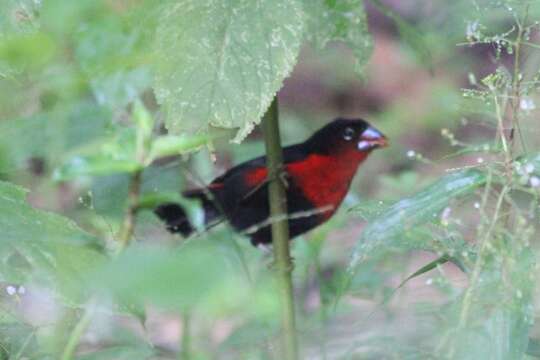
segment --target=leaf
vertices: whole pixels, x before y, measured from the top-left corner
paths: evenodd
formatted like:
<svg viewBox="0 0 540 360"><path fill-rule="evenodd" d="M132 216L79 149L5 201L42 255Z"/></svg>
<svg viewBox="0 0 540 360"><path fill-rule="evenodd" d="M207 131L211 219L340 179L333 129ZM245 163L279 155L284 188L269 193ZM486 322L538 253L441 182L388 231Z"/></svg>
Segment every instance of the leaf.
<svg viewBox="0 0 540 360"><path fill-rule="evenodd" d="M169 249L158 249L147 246L132 246L107 265L91 276L91 283L94 288L108 291L125 302L133 301L149 301L155 304L178 310L185 307L191 307L217 296L216 301L223 301L223 290L228 289L235 281L224 257L219 254L218 249L201 240L173 250Z"/></svg>
<svg viewBox="0 0 540 360"><path fill-rule="evenodd" d="M419 226L433 221L441 210L446 207L450 200L469 193L485 182L485 175L479 171L469 170L457 172L444 176L426 189L408 198L403 199L391 206L370 223L363 231L362 235L355 248L348 268L353 271L357 265L375 252L390 247L402 247L410 249L421 248L425 245L414 236L408 236L413 231L418 230Z"/></svg>
<svg viewBox="0 0 540 360"><path fill-rule="evenodd" d="M86 272L102 263L105 258L100 251L101 247L97 239L81 230L77 225L68 219L56 214L35 209L29 206L25 200L26 191L10 183L0 182L0 230L0 260L3 264L0 270L11 264L19 267L25 277L24 281L39 281L43 284L48 284L60 291L74 301L80 300L84 290L81 285L81 278ZM12 278L13 271L1 271L0 280L8 282L21 281L21 277ZM13 256L21 261L14 263Z"/></svg>
<svg viewBox="0 0 540 360"><path fill-rule="evenodd" d="M99 17L88 19L85 25L73 35L74 39L76 60L88 78L89 84L97 101L101 105L106 105L113 109L121 109L131 102L137 99L152 83L152 76L150 67L143 58L148 52L142 39L142 28L134 24L130 27L126 26L126 13L120 14L103 14Z"/></svg>
<svg viewBox="0 0 540 360"><path fill-rule="evenodd" d="M317 47L323 49L329 41L342 41L350 47L356 58L356 68L358 72L362 71L363 67L367 62L372 52L373 46L372 38L368 30L368 25L363 0L303 0L304 9L307 19L307 28L306 37Z"/></svg>
<svg viewBox="0 0 540 360"><path fill-rule="evenodd" d="M7 164L0 171L8 173L16 169L27 166L28 162L31 158L40 158L44 160L46 167L58 165L58 161L71 152L87 147L93 147L95 142L106 134L107 127L110 123L110 113L105 109L89 102L81 101L69 106L57 108L53 111L44 113L29 117L11 119L0 122L0 153L5 155Z"/></svg>
<svg viewBox="0 0 540 360"><path fill-rule="evenodd" d="M112 360L110 359L119 360L137 360L154 359L155 353L149 346L145 346L141 345L119 345L113 346L90 353L82 355L77 357L78 360Z"/></svg>
<svg viewBox="0 0 540 360"><path fill-rule="evenodd" d="M401 37L416 54L421 63L429 68L431 73L433 71L433 61L431 52L422 34L414 27L407 22L398 14L379 0L370 0L375 7L383 14L391 19L395 22Z"/></svg>
<svg viewBox="0 0 540 360"><path fill-rule="evenodd" d="M29 325L22 323L2 323L0 326L0 359L16 359L16 358L37 356L39 353L38 343L36 335L37 330Z"/></svg>
<svg viewBox="0 0 540 360"><path fill-rule="evenodd" d="M449 345L456 350L454 358L465 359L471 359L486 358L498 360L523 358L523 354L530 349L529 334L534 319L533 298L536 283L533 275L537 265L536 254L529 247L523 247L521 251L516 248L515 243L500 250L505 259L501 261L494 258L486 258L486 263L483 267L479 281L469 284L469 288L463 293L471 296L462 295L457 303L446 316L449 323L457 323L449 330L453 335ZM459 321L463 318L463 312L467 313L465 322Z"/></svg>
<svg viewBox="0 0 540 360"><path fill-rule="evenodd" d="M57 45L52 38L44 33L37 32L35 33L27 33L9 37L0 41L0 68L6 67L17 72L22 71L40 69L50 61L55 55Z"/></svg>
<svg viewBox="0 0 540 360"><path fill-rule="evenodd" d="M135 123L137 127L137 137L141 138L143 142L148 141L151 137L154 125L154 119L153 117L140 100L135 100L133 108L133 118Z"/></svg>
<svg viewBox="0 0 540 360"><path fill-rule="evenodd" d="M160 55L155 84L158 101L163 104L167 112L166 125L171 134L205 132L212 126L239 129L234 141L240 142L259 122L285 78L291 72L299 53L304 27L300 0L280 0L268 1L234 0L225 2L218 0L180 0L163 5L157 33L157 51Z"/></svg>
<svg viewBox="0 0 540 360"><path fill-rule="evenodd" d="M540 358L540 340L536 338L529 338L526 354L533 357Z"/></svg>
<svg viewBox="0 0 540 360"><path fill-rule="evenodd" d="M96 176L109 175L117 173L131 173L138 170L142 167L137 161L126 159L114 159L113 157L103 154L98 154L98 155L83 157L74 157L54 171L53 178L57 181L64 181L82 176Z"/></svg>
<svg viewBox="0 0 540 360"><path fill-rule="evenodd" d="M132 128L127 128L119 126L115 129L115 135L103 143L100 151L94 154L86 156L75 156L71 158L55 170L53 177L56 181L63 181L82 176L100 176L121 173L131 173L143 168L143 163L137 159L137 140L141 141L145 140L136 138L141 133Z"/></svg>
<svg viewBox="0 0 540 360"><path fill-rule="evenodd" d="M183 154L197 150L207 143L214 137L204 134L200 135L193 135L185 136L167 135L158 137L153 141L149 157L147 161L150 163L156 159L163 157Z"/></svg>

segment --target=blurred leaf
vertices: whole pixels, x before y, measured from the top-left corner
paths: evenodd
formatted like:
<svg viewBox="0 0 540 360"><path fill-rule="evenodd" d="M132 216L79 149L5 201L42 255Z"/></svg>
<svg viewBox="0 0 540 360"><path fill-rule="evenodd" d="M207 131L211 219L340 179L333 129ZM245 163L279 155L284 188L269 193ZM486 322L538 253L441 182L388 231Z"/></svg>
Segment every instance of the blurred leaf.
<svg viewBox="0 0 540 360"><path fill-rule="evenodd" d="M115 259L92 274L87 284L101 293L110 294L123 303L138 301L177 311L188 310L218 316L239 312L245 315L266 321L275 318L279 305L271 275L263 274L259 282L250 285L230 255L219 245L200 238L195 240L186 242L180 247L171 249L134 244ZM226 241L221 237L214 240L219 243Z"/></svg>
<svg viewBox="0 0 540 360"><path fill-rule="evenodd" d="M422 34L413 26L407 22L398 14L379 0L370 0L375 7L383 14L394 21L402 38L416 54L420 62L425 66L433 73L433 60L431 52Z"/></svg>
<svg viewBox="0 0 540 360"><path fill-rule="evenodd" d="M153 350L147 346L131 346L127 345L125 346L119 345L99 350L91 353L82 355L77 357L77 360L139 360L154 359L155 354Z"/></svg>
<svg viewBox="0 0 540 360"><path fill-rule="evenodd" d="M29 358L39 356L38 351L38 344L36 336L36 329L31 327L32 326L22 323L4 323L0 325L0 359L12 359Z"/></svg>
<svg viewBox="0 0 540 360"><path fill-rule="evenodd" d="M201 306L213 296L217 296L216 301L223 301L224 290L234 283L234 279L225 259L219 253L216 247L210 246L206 242L189 243L177 249L159 249L146 246L132 246L92 276L93 286L110 292L125 301L136 300L147 301L176 310L197 305Z"/></svg>
<svg viewBox="0 0 540 360"><path fill-rule="evenodd" d="M500 360L509 359L521 359L527 349L529 341L529 331L533 323L533 293L535 286L535 278L531 275L536 267L536 256L528 247L521 250L509 246L505 249L497 249L504 252L505 258L503 262L490 258L486 258L479 281L470 284L454 307L446 314L448 322L455 325L448 331L454 334L449 344L449 349L455 349L454 358L469 359L487 358ZM463 311L468 315L463 317Z"/></svg>
<svg viewBox="0 0 540 360"><path fill-rule="evenodd" d="M260 344L276 336L278 331L278 322L272 323L252 321L238 327L220 344L220 348L225 349L245 348L249 345L260 349Z"/></svg>
<svg viewBox="0 0 540 360"><path fill-rule="evenodd" d="M22 259L26 265L23 269L26 274L26 281L38 280L43 284L52 282L52 287L61 291L73 300L77 301L83 290L81 280L81 276L104 261L97 239L84 232L71 221L59 215L34 209L25 202L25 190L9 183L0 182L0 227L2 231L0 235L0 259L3 263L15 255ZM7 282L20 281L19 277L11 280L10 276L11 272L1 272L0 279Z"/></svg>
<svg viewBox="0 0 540 360"><path fill-rule="evenodd" d="M74 34L85 25L90 24L103 15L106 10L106 1L102 0L79 0L75 1L55 0L48 0L43 2L40 12L40 22L43 27L60 38Z"/></svg>
<svg viewBox="0 0 540 360"><path fill-rule="evenodd" d="M125 14L108 14L92 20L92 23L83 26L74 34L76 46L75 51L77 61L87 76L95 97L99 104L109 106L114 109L124 107L129 103L137 99L145 90L150 88L152 81L152 75L149 66L144 58L149 53L140 37L143 30L134 24L130 27L126 26Z"/></svg>
<svg viewBox="0 0 540 360"><path fill-rule="evenodd" d="M157 346L152 346L149 342L142 339L131 331L119 324L113 323L110 330L104 334L97 334L98 338L101 336L104 344L100 344L100 346L92 347L91 351L86 350L76 357L77 360L134 360L157 359L159 350ZM99 322L99 318L93 320Z"/></svg>
<svg viewBox="0 0 540 360"><path fill-rule="evenodd" d="M106 109L87 102L82 101L66 107L58 108L53 111L33 116L8 120L0 122L0 151L8 161L4 168L0 168L0 172L8 173L16 169L27 167L29 159L36 157L44 159L46 166L54 166L71 151L88 146L95 148L91 143L100 139L106 134L107 128L110 123L110 114Z"/></svg>
<svg viewBox="0 0 540 360"><path fill-rule="evenodd" d="M366 221L370 221L375 218L379 216L388 208L389 204L382 201L369 200L367 201L362 201L357 205L356 205L348 211L353 212L357 215L361 217Z"/></svg>
<svg viewBox="0 0 540 360"><path fill-rule="evenodd" d="M206 134L201 135L178 136L172 135L161 136L153 140L148 162L150 162L161 157L184 154L193 151L197 150L209 142L213 137Z"/></svg>
<svg viewBox="0 0 540 360"><path fill-rule="evenodd" d="M142 167L137 161L126 159L114 159L111 155L100 154L98 155L83 157L75 157L70 160L59 168L55 170L53 176L56 181L64 181L82 176L96 176L109 175L117 173L131 173L141 169Z"/></svg>
<svg viewBox="0 0 540 360"><path fill-rule="evenodd" d="M540 340L536 338L529 338L529 339L526 352L527 355L535 357L540 358Z"/></svg>
<svg viewBox="0 0 540 360"><path fill-rule="evenodd" d="M471 192L485 182L485 175L479 171L470 170L456 172L443 177L426 189L408 198L403 199L391 206L374 220L364 229L353 253L349 266L350 271L354 271L355 267L375 252L391 247L397 247L411 249L424 248L426 244L415 237L409 238L407 233L418 229L420 225L432 222L437 219L438 213L453 199Z"/></svg>
<svg viewBox="0 0 540 360"><path fill-rule="evenodd" d="M6 67L16 71L34 70L47 64L53 57L56 51L56 45L53 39L45 33L34 33L18 34L4 39L0 38L0 68Z"/></svg>
<svg viewBox="0 0 540 360"><path fill-rule="evenodd" d="M114 136L101 144L101 149L97 154L93 154L86 156L75 156L71 158L54 171L53 177L57 181L63 181L82 176L96 176L109 175L119 173L131 173L143 168L143 163L137 157L137 139L136 129L130 127L116 126L114 129Z"/></svg>
<svg viewBox="0 0 540 360"><path fill-rule="evenodd" d="M329 41L341 41L347 44L353 52L356 58L356 68L358 72L362 71L363 67L367 62L372 52L373 46L372 37L368 30L368 26L364 6L363 0L303 0L304 10L307 17L307 28L306 36L311 41L319 48L324 48Z"/></svg>
<svg viewBox="0 0 540 360"><path fill-rule="evenodd" d="M140 100L134 101L133 112L133 118L137 128L138 137L142 138L144 142L148 141L151 137L154 125L154 119L153 117Z"/></svg>
<svg viewBox="0 0 540 360"><path fill-rule="evenodd" d="M18 32L31 32L36 29L35 18L41 4L34 0L3 0L2 5L0 8L0 40L3 34Z"/></svg>
<svg viewBox="0 0 540 360"><path fill-rule="evenodd" d="M203 132L208 130L209 125L228 128L240 128L234 141L240 142L261 119L284 79L291 71L297 59L303 34L303 19L300 0L251 1L247 0L234 0L226 2L215 0L185 0L177 2L170 2L163 5L157 33L157 50L160 55L155 85L157 98L167 111L166 125L172 134Z"/></svg>
<svg viewBox="0 0 540 360"><path fill-rule="evenodd" d="M106 217L109 224L113 221L117 221L124 215L129 179L129 175L125 174L118 174L114 175L93 178L90 191L92 204L96 212L101 216ZM153 165L146 168L143 173L141 207L148 208L155 204L158 200L171 201L180 200L180 189L182 189L183 181L181 170L178 166L172 167Z"/></svg>

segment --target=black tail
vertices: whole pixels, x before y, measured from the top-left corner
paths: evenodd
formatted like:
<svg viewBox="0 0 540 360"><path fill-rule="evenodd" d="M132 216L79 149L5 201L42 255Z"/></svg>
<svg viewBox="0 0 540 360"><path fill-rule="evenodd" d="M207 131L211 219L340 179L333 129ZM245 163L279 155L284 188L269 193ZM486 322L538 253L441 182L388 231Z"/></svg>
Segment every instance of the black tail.
<svg viewBox="0 0 540 360"><path fill-rule="evenodd" d="M179 233L186 238L196 230L190 222L186 213L182 206L176 203L165 203L158 206L154 211L154 212L159 218L165 222L167 230L172 233ZM208 199L204 190L197 189L185 192L183 196L187 198L197 199L201 200L204 213L204 222L206 226L214 222L220 218L219 214L212 200Z"/></svg>

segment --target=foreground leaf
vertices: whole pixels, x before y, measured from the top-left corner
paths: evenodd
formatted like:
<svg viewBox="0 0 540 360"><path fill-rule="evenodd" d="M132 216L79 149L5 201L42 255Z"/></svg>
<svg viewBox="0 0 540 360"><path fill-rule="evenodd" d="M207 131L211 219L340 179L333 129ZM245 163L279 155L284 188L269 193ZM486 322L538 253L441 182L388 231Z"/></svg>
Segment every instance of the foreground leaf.
<svg viewBox="0 0 540 360"><path fill-rule="evenodd" d="M208 130L209 125L228 128L240 128L235 140L240 142L260 120L285 78L291 71L297 59L303 34L303 18L299 0L282 0L266 1L234 0L225 2L214 0L185 0L166 3L162 8L162 13L157 33L157 50L160 56L156 79L156 94L160 103L164 105L167 112L166 125L172 134L203 132Z"/></svg>
<svg viewBox="0 0 540 360"><path fill-rule="evenodd" d="M356 58L356 69L360 72L368 60L372 52L373 44L372 38L368 30L367 20L364 8L363 0L338 0L334 1L318 0L303 0L304 4L304 10L306 14L308 28L306 33L308 39L314 43L316 47L323 49L329 41L341 41L350 47Z"/></svg>
<svg viewBox="0 0 540 360"><path fill-rule="evenodd" d="M423 248L425 244L413 236L407 236L412 232L417 230L420 225L432 222L437 219L439 212L445 208L452 199L469 193L485 182L485 175L478 171L471 170L456 172L445 176L424 190L408 198L403 199L391 206L365 228L355 248L348 268L353 271L357 265L375 252L382 249L394 247L413 249Z"/></svg>
<svg viewBox="0 0 540 360"><path fill-rule="evenodd" d="M81 284L82 275L102 263L105 258L101 253L96 239L83 231L74 223L68 219L56 214L35 209L28 205L25 199L26 191L10 183L0 182L0 230L0 280L5 282L38 281L43 285L47 284L76 301L82 299Z"/></svg>

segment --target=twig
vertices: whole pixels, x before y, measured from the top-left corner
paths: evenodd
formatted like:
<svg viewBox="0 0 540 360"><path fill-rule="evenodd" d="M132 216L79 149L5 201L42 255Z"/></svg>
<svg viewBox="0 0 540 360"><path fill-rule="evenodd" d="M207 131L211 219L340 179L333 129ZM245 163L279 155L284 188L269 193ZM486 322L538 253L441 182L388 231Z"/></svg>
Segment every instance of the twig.
<svg viewBox="0 0 540 360"><path fill-rule="evenodd" d="M263 119L264 133L269 184L270 217L279 220L271 222L273 249L281 303L282 342L283 360L298 360L298 349L296 331L294 302L292 280L292 271L293 267L290 255L288 221L281 218L287 211L285 187L277 173L282 168L283 160L279 128L278 102L276 96Z"/></svg>
<svg viewBox="0 0 540 360"><path fill-rule="evenodd" d="M79 343L82 336L90 323L92 315L92 311L90 309L86 309L84 314L79 320L70 335L67 342L61 357L61 360L71 360L76 349Z"/></svg>
<svg viewBox="0 0 540 360"><path fill-rule="evenodd" d="M133 235L136 221L136 215L138 210L138 206L141 186L142 170L138 170L131 175L128 193L128 206L121 231L118 239L119 243L119 246L116 253L119 253L125 249L129 244Z"/></svg>

